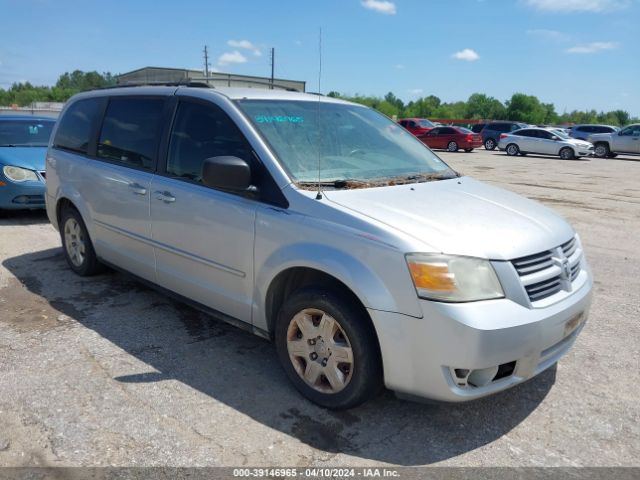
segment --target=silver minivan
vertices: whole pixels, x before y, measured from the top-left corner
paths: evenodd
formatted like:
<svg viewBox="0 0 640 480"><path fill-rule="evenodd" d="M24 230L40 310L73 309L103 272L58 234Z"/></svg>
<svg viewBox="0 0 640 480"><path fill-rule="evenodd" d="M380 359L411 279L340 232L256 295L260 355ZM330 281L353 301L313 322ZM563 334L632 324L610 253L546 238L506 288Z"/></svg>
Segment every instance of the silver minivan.
<svg viewBox="0 0 640 480"><path fill-rule="evenodd" d="M107 265L124 271L200 309L273 340L286 374L305 397L327 408L350 408L374 396L384 386L406 396L456 402L482 397L516 385L547 369L569 350L587 320L593 282L578 235L563 218L538 203L458 174L405 129L370 108L335 99L294 92L253 89L218 89L164 86L115 88L76 95L66 104L52 137L47 156L47 215L59 231L69 267L80 275L93 275Z"/></svg>

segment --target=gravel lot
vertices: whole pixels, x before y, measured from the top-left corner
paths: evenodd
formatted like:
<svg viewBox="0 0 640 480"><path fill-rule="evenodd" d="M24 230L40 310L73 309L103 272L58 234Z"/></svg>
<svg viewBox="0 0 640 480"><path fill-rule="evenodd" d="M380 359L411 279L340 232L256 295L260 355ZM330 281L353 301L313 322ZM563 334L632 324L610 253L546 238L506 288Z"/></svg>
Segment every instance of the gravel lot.
<svg viewBox="0 0 640 480"><path fill-rule="evenodd" d="M640 157L609 160L566 161L534 156L511 158L501 153L482 151L440 155L463 173L536 199L561 212L579 231L595 276L595 296L591 317L573 350L555 367L519 387L490 398L463 405L427 405L398 400L389 392L360 408L340 413L325 411L305 401L290 386L269 343L170 300L121 274L111 273L88 279L75 277L65 265L58 236L41 212L3 214L0 218L0 466L44 465L59 466L100 465L235 466L378 465L533 466L640 465Z"/></svg>

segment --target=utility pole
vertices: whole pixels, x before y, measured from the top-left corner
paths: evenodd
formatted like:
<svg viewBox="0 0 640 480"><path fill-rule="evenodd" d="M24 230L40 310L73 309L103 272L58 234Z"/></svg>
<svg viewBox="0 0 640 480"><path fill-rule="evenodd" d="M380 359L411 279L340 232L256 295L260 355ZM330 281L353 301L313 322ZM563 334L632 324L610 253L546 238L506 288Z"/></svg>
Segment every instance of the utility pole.
<svg viewBox="0 0 640 480"><path fill-rule="evenodd" d="M274 78L275 58L275 48L271 48L271 72L270 85L270 89L274 89Z"/></svg>
<svg viewBox="0 0 640 480"><path fill-rule="evenodd" d="M206 44L204 47L204 60L205 72L205 76L207 84L208 84L209 80L209 69L208 52L208 48Z"/></svg>

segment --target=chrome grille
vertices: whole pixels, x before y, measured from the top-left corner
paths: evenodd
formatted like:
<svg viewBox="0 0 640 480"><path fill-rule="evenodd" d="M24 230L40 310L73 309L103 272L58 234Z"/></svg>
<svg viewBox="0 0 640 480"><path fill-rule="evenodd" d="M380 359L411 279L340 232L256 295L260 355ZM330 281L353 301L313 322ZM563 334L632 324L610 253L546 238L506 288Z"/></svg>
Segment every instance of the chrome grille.
<svg viewBox="0 0 640 480"><path fill-rule="evenodd" d="M521 280L531 302L539 301L558 293L563 290L570 290L572 284L579 275L582 255L582 251L576 237L575 237L553 249L512 260L513 265ZM562 267L563 262L569 268L565 271Z"/></svg>

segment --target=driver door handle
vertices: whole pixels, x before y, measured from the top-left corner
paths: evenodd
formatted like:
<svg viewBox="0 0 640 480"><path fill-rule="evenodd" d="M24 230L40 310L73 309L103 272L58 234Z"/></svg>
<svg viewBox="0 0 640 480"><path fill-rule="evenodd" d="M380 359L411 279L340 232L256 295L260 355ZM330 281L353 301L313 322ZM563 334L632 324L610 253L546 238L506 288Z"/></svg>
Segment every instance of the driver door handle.
<svg viewBox="0 0 640 480"><path fill-rule="evenodd" d="M177 200L176 199L170 192L166 191L155 191L154 194L157 200L160 200L166 203L173 203Z"/></svg>

